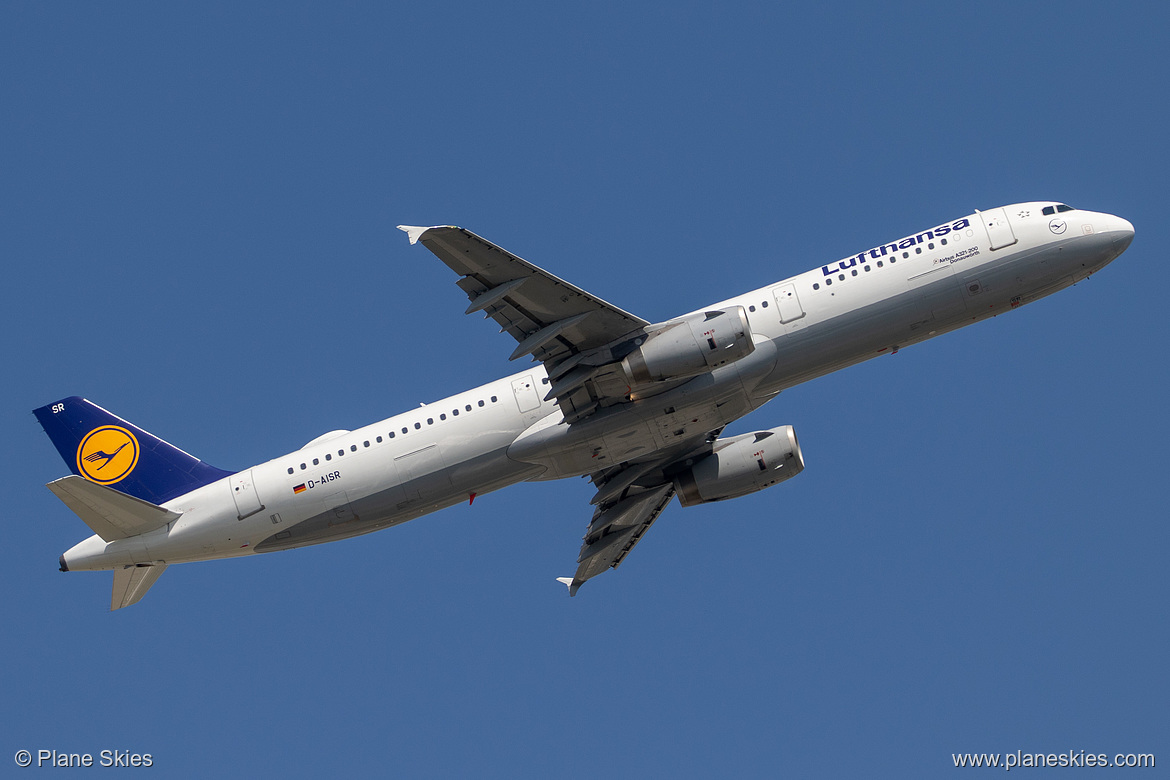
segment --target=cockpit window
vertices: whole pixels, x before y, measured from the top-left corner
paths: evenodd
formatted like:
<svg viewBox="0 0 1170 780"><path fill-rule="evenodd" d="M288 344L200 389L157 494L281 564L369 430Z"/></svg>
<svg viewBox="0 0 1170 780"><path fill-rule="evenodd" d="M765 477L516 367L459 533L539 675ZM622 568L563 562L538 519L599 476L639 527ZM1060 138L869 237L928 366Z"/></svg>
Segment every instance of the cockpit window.
<svg viewBox="0 0 1170 780"><path fill-rule="evenodd" d="M1057 211L1062 213L1065 212L1074 211L1073 207L1064 204L1060 204L1056 207Z"/></svg>
<svg viewBox="0 0 1170 780"><path fill-rule="evenodd" d="M1055 212L1055 206L1048 206L1044 207L1042 211L1043 215L1053 215Z"/></svg>
<svg viewBox="0 0 1170 780"><path fill-rule="evenodd" d="M1042 212L1043 215L1051 215L1057 212L1062 212L1060 213L1076 210L1072 207L1064 204L1057 204L1059 205L1043 207Z"/></svg>

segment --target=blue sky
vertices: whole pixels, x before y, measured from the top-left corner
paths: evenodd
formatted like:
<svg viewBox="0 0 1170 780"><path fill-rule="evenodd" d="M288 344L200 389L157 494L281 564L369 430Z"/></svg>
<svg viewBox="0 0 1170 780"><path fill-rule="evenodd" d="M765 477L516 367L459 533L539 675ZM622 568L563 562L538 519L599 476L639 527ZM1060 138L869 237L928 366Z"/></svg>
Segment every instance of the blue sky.
<svg viewBox="0 0 1170 780"><path fill-rule="evenodd" d="M1170 763L1165 495L1166 267L1157 243L1167 204L1165 8L1159 4L808 4L587 4L237 4L7 4L0 12L0 244L4 265L2 426L7 572L0 763L20 749L149 751L163 776L390 772L404 777L941 776L956 752L1151 752ZM67 471L28 411L70 394L83 395L221 468L241 469L294 449L328 429L357 427L510 373L511 340L472 316L451 272L393 228L396 224L460 224L645 319L661 320L981 208L1049 198L1130 218L1138 237L1121 260L1075 288L990 321L790 390L728 432L794 424L809 466L799 479L732 503L668 511L621 569L593 580L571 602L554 578L572 572L592 493L584 480L520 485L386 532L288 553L171 568L140 605L108 613L109 574L57 572L57 556L89 531L42 486Z"/></svg>

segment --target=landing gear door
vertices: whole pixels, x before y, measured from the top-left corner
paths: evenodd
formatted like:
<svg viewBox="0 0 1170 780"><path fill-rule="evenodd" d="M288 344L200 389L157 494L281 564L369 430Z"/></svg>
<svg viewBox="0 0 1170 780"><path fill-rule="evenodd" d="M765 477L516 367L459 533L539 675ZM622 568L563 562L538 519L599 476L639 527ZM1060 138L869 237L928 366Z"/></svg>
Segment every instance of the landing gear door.
<svg viewBox="0 0 1170 780"><path fill-rule="evenodd" d="M238 519L242 520L264 509L263 505L260 501L252 477L252 471L248 470L234 475L230 478L230 484L234 501L238 511Z"/></svg>
<svg viewBox="0 0 1170 780"><path fill-rule="evenodd" d="M1015 244L1017 241L1007 216L1003 208L999 208L978 213L981 217L989 239L991 250L997 250Z"/></svg>
<svg viewBox="0 0 1170 780"><path fill-rule="evenodd" d="M785 324L804 317L805 313L797 296L795 284L787 284L772 290L778 309L780 321Z"/></svg>

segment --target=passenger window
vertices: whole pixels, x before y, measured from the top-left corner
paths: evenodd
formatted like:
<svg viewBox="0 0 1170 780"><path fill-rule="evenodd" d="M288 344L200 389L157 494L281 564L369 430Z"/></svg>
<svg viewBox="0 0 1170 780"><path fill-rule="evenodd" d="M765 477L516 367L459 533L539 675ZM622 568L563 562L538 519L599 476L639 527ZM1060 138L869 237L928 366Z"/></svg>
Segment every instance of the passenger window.
<svg viewBox="0 0 1170 780"><path fill-rule="evenodd" d="M851 273L852 276L857 276L858 274L858 272L855 268Z"/></svg>
<svg viewBox="0 0 1170 780"><path fill-rule="evenodd" d="M332 455L327 453L325 457L326 461L331 461L332 457Z"/></svg>
<svg viewBox="0 0 1170 780"><path fill-rule="evenodd" d="M427 418L427 421L426 421L428 425L433 425L434 423L434 419L432 418Z"/></svg>
<svg viewBox="0 0 1170 780"><path fill-rule="evenodd" d="M388 437L391 439L395 438L396 435L394 431L390 431L392 432L389 432Z"/></svg>
<svg viewBox="0 0 1170 780"><path fill-rule="evenodd" d="M472 407L470 404L466 404L468 405L465 405L465 410L469 412L472 411Z"/></svg>
<svg viewBox="0 0 1170 780"><path fill-rule="evenodd" d="M370 442L367 440L363 442L363 446L367 448L370 446Z"/></svg>
<svg viewBox="0 0 1170 780"><path fill-rule="evenodd" d="M319 459L315 458L313 460L313 465L315 466L319 465Z"/></svg>
<svg viewBox="0 0 1170 780"><path fill-rule="evenodd" d="M479 400L478 402L478 406L480 407L484 407L485 403L483 400Z"/></svg>
<svg viewBox="0 0 1170 780"><path fill-rule="evenodd" d="M814 290L818 290L820 286L819 283L814 283L813 286L812 286Z"/></svg>
<svg viewBox="0 0 1170 780"><path fill-rule="evenodd" d="M768 303L767 301L763 301L761 304L761 305L763 308L767 308L769 304Z"/></svg>
<svg viewBox="0 0 1170 780"><path fill-rule="evenodd" d="M460 412L459 411L457 408L455 409L453 409L452 414L454 416L458 416Z"/></svg>
<svg viewBox="0 0 1170 780"><path fill-rule="evenodd" d="M447 419L447 417L445 413L441 414L440 415L440 420L443 421Z"/></svg>
<svg viewBox="0 0 1170 780"><path fill-rule="evenodd" d="M499 399L495 396L491 396L491 401L492 403L496 403L498 400Z"/></svg>
<svg viewBox="0 0 1170 780"><path fill-rule="evenodd" d="M382 436L378 436L376 439L377 444L378 443L382 443L383 439Z"/></svg>
<svg viewBox="0 0 1170 780"><path fill-rule="evenodd" d="M302 470L306 470L307 467L305 463L301 463L300 465L300 469Z"/></svg>
<svg viewBox="0 0 1170 780"><path fill-rule="evenodd" d="M750 312L755 312L755 310L756 310L754 305L752 305L748 307Z"/></svg>
<svg viewBox="0 0 1170 780"><path fill-rule="evenodd" d="M344 450L342 449L338 451L338 456L340 457L344 456Z"/></svg>
<svg viewBox="0 0 1170 780"><path fill-rule="evenodd" d="M417 422L413 425L416 430L420 430L421 428L421 423Z"/></svg>
<svg viewBox="0 0 1170 780"><path fill-rule="evenodd" d="M294 473L294 468L290 467L288 469L288 474L290 474L290 475Z"/></svg>
<svg viewBox="0 0 1170 780"><path fill-rule="evenodd" d="M355 445L351 445L351 448L350 448L352 452L356 452L357 448L356 443Z"/></svg>

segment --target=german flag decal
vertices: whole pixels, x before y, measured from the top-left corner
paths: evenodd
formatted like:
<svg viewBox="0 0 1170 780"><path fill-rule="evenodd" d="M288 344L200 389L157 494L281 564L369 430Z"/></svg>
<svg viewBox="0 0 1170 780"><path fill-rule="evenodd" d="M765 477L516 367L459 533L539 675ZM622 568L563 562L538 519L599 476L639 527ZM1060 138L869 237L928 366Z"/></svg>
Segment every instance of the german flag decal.
<svg viewBox="0 0 1170 780"><path fill-rule="evenodd" d="M306 485L303 483L293 487L294 494L299 494L307 490Z"/></svg>

